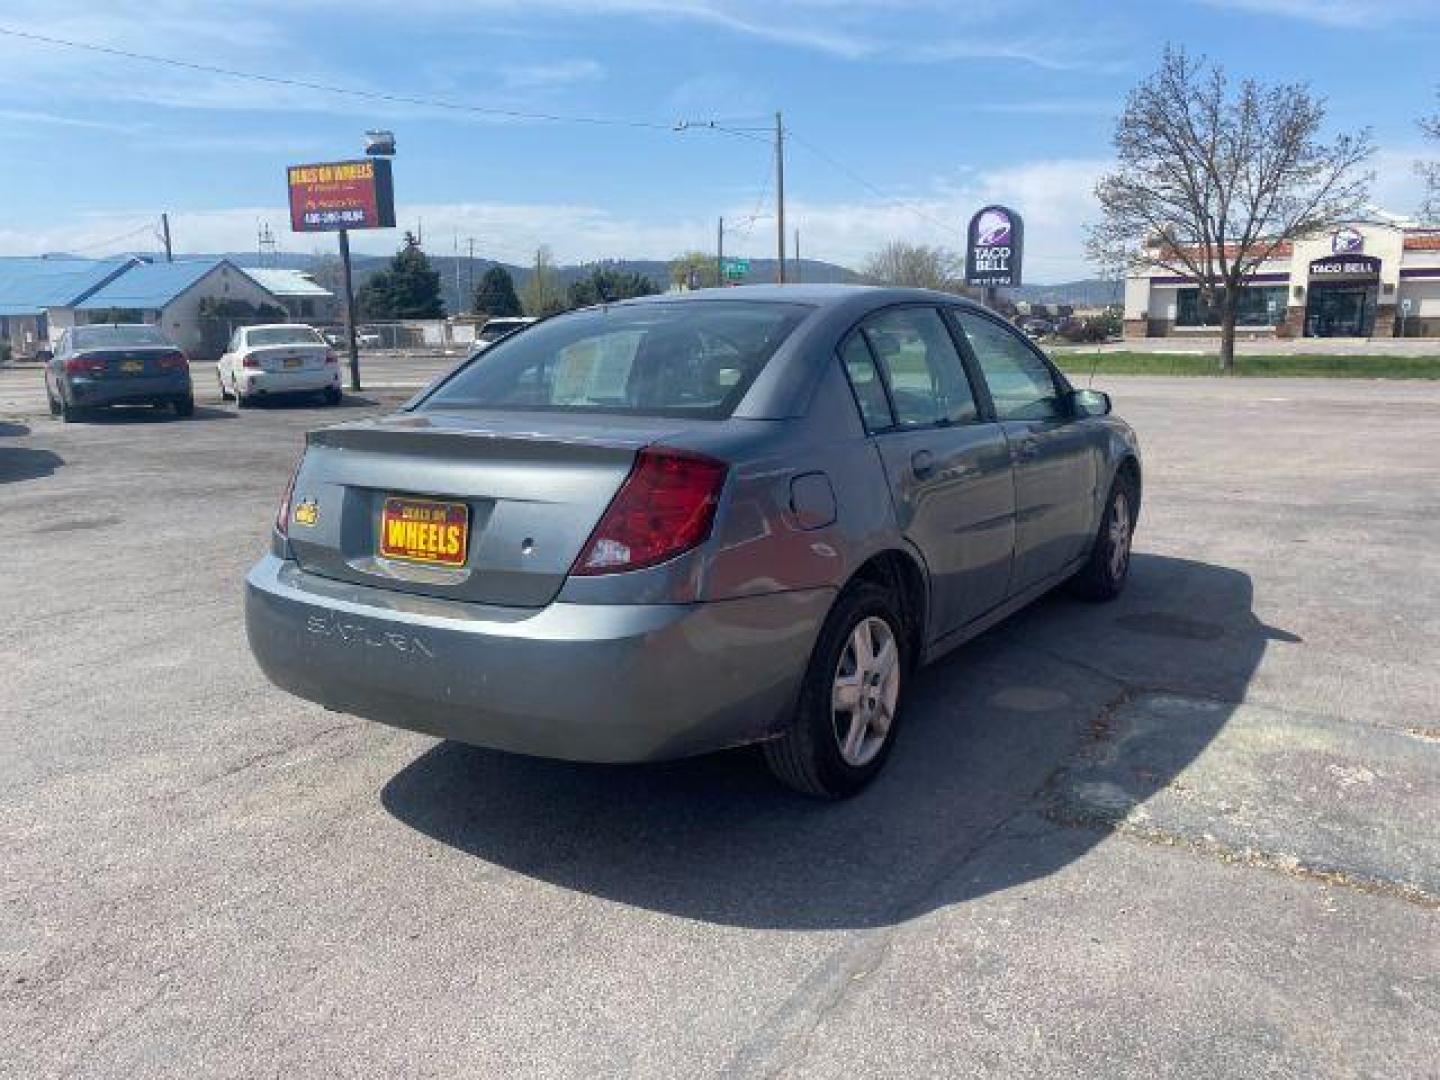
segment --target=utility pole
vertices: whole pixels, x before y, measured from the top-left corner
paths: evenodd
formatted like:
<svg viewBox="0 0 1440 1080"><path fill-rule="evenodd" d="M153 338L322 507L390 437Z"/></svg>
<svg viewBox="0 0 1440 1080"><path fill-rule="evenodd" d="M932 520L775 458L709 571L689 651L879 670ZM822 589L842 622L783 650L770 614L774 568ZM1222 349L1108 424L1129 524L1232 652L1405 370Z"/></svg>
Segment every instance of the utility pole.
<svg viewBox="0 0 1440 1080"><path fill-rule="evenodd" d="M717 233L717 252L716 267L717 279L716 284L717 288L724 286L724 220L722 215L718 220Z"/></svg>
<svg viewBox="0 0 1440 1080"><path fill-rule="evenodd" d="M343 294L345 321L345 334L348 350L351 390L357 392L361 390L358 351L355 322L355 301L353 289L348 231L342 228L339 232L339 245L342 267Z"/></svg>
<svg viewBox="0 0 1440 1080"><path fill-rule="evenodd" d="M172 243L168 217L168 213L162 212L161 219L162 233L165 252L167 262L173 262Z"/></svg>
<svg viewBox="0 0 1440 1080"><path fill-rule="evenodd" d="M786 280L785 196L784 189L784 142L782 114L777 110L775 116L775 145L777 208L777 252L778 256L777 283L784 284Z"/></svg>
<svg viewBox="0 0 1440 1080"><path fill-rule="evenodd" d="M800 237L800 232L798 228L794 230L794 272L793 276L796 283L800 283L802 275Z"/></svg>
<svg viewBox="0 0 1440 1080"><path fill-rule="evenodd" d="M475 241L473 237L468 237L467 283L468 293L472 309L474 305L475 286L474 285L474 249ZM478 314L478 311L472 311L472 314Z"/></svg>
<svg viewBox="0 0 1440 1080"><path fill-rule="evenodd" d="M461 276L458 250L458 229L453 234L452 256L454 267L454 282L457 295L455 315L462 313L465 307L464 298L461 292Z"/></svg>

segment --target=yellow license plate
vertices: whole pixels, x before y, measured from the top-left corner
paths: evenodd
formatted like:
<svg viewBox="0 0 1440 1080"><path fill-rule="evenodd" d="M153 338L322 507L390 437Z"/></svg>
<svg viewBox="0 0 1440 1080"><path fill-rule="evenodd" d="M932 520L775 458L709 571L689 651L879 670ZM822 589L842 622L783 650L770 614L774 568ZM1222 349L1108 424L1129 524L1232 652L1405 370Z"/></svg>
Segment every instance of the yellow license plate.
<svg viewBox="0 0 1440 1080"><path fill-rule="evenodd" d="M137 374L143 372L145 365L143 360L127 360L121 362L119 366L119 371L123 374Z"/></svg>
<svg viewBox="0 0 1440 1080"><path fill-rule="evenodd" d="M385 558L445 566L463 566L466 560L469 526L469 509L467 504L389 496L384 503L381 518L380 555Z"/></svg>
<svg viewBox="0 0 1440 1080"><path fill-rule="evenodd" d="M284 359L283 366L288 369L293 369L302 367L304 359L296 357L289 357Z"/></svg>

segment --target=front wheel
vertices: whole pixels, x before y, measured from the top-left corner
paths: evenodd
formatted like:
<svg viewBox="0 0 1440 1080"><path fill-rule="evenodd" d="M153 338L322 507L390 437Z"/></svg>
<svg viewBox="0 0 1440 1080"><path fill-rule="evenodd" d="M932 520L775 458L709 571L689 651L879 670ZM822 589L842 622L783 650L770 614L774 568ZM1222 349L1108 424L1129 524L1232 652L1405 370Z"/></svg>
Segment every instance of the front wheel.
<svg viewBox="0 0 1440 1080"><path fill-rule="evenodd" d="M854 795L871 782L881 771L893 745L904 689L910 670L910 648L897 602L888 589L863 581L847 588L840 596L825 623L806 672L796 713L787 732L763 747L768 766L781 783L803 793L833 800Z"/></svg>
<svg viewBox="0 0 1440 1080"><path fill-rule="evenodd" d="M1115 478L1089 559L1072 580L1072 587L1077 594L1086 599L1101 601L1113 599L1123 591L1129 572L1132 538L1136 522L1135 513L1138 507L1138 494L1134 481L1122 473Z"/></svg>

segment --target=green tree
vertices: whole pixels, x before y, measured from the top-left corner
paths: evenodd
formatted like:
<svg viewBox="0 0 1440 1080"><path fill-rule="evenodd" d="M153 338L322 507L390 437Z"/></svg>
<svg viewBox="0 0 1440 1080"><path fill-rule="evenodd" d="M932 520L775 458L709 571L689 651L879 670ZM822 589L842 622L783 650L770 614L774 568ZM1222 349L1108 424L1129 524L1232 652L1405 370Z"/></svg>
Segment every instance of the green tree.
<svg viewBox="0 0 1440 1080"><path fill-rule="evenodd" d="M669 265L669 276L672 284L690 288L708 288L718 286L716 256L700 251L689 251L675 258Z"/></svg>
<svg viewBox="0 0 1440 1080"><path fill-rule="evenodd" d="M536 251L534 263L521 291L525 314L535 317L541 317L557 313L565 309L565 298L558 283L552 252L548 245L541 245Z"/></svg>
<svg viewBox="0 0 1440 1080"><path fill-rule="evenodd" d="M357 301L362 313L370 318L409 319L428 319L444 317L440 275L431 265L413 234L406 232L403 244L386 269L372 274L358 292Z"/></svg>
<svg viewBox="0 0 1440 1080"><path fill-rule="evenodd" d="M495 265L486 270L475 290L473 308L476 313L492 317L517 317L524 313L515 289L513 278L503 266Z"/></svg>
<svg viewBox="0 0 1440 1080"><path fill-rule="evenodd" d="M637 272L622 270L614 266L598 264L590 266L587 276L571 284L568 290L568 305L573 308L613 302L634 297L652 295L659 291L649 277Z"/></svg>

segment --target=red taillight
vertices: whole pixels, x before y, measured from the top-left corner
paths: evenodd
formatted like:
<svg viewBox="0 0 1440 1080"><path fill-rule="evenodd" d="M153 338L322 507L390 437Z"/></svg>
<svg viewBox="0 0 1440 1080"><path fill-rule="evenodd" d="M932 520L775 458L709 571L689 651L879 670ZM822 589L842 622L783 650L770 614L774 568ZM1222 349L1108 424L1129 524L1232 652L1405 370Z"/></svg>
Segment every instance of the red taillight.
<svg viewBox="0 0 1440 1080"><path fill-rule="evenodd" d="M159 358L158 363L160 370L168 372L188 370L188 360L183 353L178 352L164 355Z"/></svg>
<svg viewBox="0 0 1440 1080"><path fill-rule="evenodd" d="M275 526L280 535L288 538L288 527L295 484L304 458L304 450L297 459L284 490L276 518Z"/></svg>
<svg viewBox="0 0 1440 1080"><path fill-rule="evenodd" d="M571 571L574 575L591 576L639 569L663 562L695 547L708 539L727 470L726 464L700 454L664 448L647 448L639 452L634 467L597 525Z"/></svg>
<svg viewBox="0 0 1440 1080"><path fill-rule="evenodd" d="M64 365L65 372L70 375L93 375L103 373L106 368L106 363L102 358L83 355L78 355L65 360Z"/></svg>
<svg viewBox="0 0 1440 1080"><path fill-rule="evenodd" d="M242 366L247 369L259 369L261 365L260 359L253 353L251 354L245 354L242 359Z"/></svg>
<svg viewBox="0 0 1440 1080"><path fill-rule="evenodd" d="M335 352L331 351L327 351L325 358L325 365L338 365L338 358Z"/></svg>

